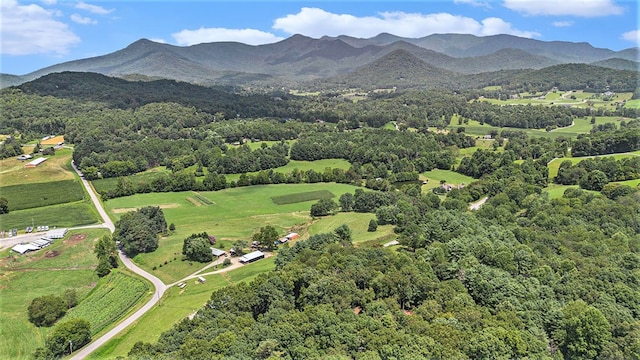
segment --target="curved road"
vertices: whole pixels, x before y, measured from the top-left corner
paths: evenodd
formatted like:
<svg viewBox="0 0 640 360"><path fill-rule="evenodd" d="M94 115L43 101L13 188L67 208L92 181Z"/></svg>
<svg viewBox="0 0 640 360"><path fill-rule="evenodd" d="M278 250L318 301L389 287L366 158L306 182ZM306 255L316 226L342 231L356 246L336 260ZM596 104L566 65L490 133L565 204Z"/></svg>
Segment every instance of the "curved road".
<svg viewBox="0 0 640 360"><path fill-rule="evenodd" d="M136 266L123 252L119 250L119 256L124 265L132 271L148 280L154 285L155 289L153 297L141 308L133 314L121 322L108 332L102 336L96 339L74 354L70 359L77 360L83 359L87 357L94 351L104 344L120 332L133 323L154 306L162 297L167 287L161 280ZM73 169L80 175L83 184L104 222L101 226L108 229L113 233L116 228L107 214L93 189L87 180L83 178L79 171L72 162Z"/></svg>

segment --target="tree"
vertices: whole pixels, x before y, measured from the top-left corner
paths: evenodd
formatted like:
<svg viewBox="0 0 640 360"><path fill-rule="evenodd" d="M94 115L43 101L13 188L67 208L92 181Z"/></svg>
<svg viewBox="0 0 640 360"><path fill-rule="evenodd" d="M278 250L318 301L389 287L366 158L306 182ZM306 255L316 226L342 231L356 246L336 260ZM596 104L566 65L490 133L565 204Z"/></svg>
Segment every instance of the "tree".
<svg viewBox="0 0 640 360"><path fill-rule="evenodd" d="M562 317L558 329L555 334L555 338L559 343L562 351L566 358L575 359L595 359L611 336L610 327L609 323L600 310L587 304L583 300L571 301L561 309Z"/></svg>
<svg viewBox="0 0 640 360"><path fill-rule="evenodd" d="M369 223L367 231L369 232L373 232L377 231L378 224L376 220L377 219L371 219Z"/></svg>
<svg viewBox="0 0 640 360"><path fill-rule="evenodd" d="M72 353L74 349L79 349L83 346L91 341L91 334L89 322L83 319L72 319L56 326L47 340L46 344L48 352L56 358L60 356Z"/></svg>
<svg viewBox="0 0 640 360"><path fill-rule="evenodd" d="M98 259L98 265L96 271L99 277L103 277L109 274L112 268L118 268L118 263L117 261L118 257L118 253L115 241L113 241L112 237L108 235L105 235L97 242L94 248L94 253Z"/></svg>
<svg viewBox="0 0 640 360"><path fill-rule="evenodd" d="M49 295L33 299L28 308L28 313L29 321L38 326L45 326L47 327L52 325L60 318L65 315L67 309L67 305L64 299L58 296L52 295Z"/></svg>
<svg viewBox="0 0 640 360"><path fill-rule="evenodd" d="M353 209L354 202L354 198L353 194L349 193L343 193L339 198L339 202L341 209L341 211L346 212L352 211Z"/></svg>
<svg viewBox="0 0 640 360"><path fill-rule="evenodd" d="M334 234L337 239L343 246L348 245L350 245L352 241L352 231L348 225L344 224L334 229Z"/></svg>
<svg viewBox="0 0 640 360"><path fill-rule="evenodd" d="M157 249L158 245L158 233L166 230L166 222L162 210L157 207L147 207L136 210L137 211L124 214L117 223L113 238L121 243L123 249L129 257L133 257L139 253L144 253L151 252Z"/></svg>
<svg viewBox="0 0 640 360"><path fill-rule="evenodd" d="M174 232L176 229L176 227L174 223L171 223L169 226L169 231Z"/></svg>
<svg viewBox="0 0 640 360"><path fill-rule="evenodd" d="M248 246L248 242L245 240L240 239L235 241L232 246L237 256L238 255L239 256L244 254L244 249Z"/></svg>
<svg viewBox="0 0 640 360"><path fill-rule="evenodd" d="M183 245L182 254L186 256L190 260L200 262L208 262L212 261L213 257L209 242L209 237L205 232L200 234L193 234L188 237L184 240Z"/></svg>
<svg viewBox="0 0 640 360"><path fill-rule="evenodd" d="M6 198L2 197L0 197L0 214L5 214L9 213L8 201Z"/></svg>
<svg viewBox="0 0 640 360"><path fill-rule="evenodd" d="M259 232L253 234L252 241L256 241L262 247L269 251L273 250L274 246L274 242L276 242L279 236L278 232L272 225L268 225L264 227L261 227Z"/></svg>
<svg viewBox="0 0 640 360"><path fill-rule="evenodd" d="M321 199L316 203L311 206L310 214L314 217L321 216L325 216L333 213L333 211L339 206L331 199Z"/></svg>
<svg viewBox="0 0 640 360"><path fill-rule="evenodd" d="M589 190L601 191L603 188L609 181L606 174L599 170L594 170L583 176L580 180L580 187Z"/></svg>
<svg viewBox="0 0 640 360"><path fill-rule="evenodd" d="M77 294L75 289L67 289L63 294L63 298L66 304L67 308L71 308L77 305L78 300L77 299Z"/></svg>

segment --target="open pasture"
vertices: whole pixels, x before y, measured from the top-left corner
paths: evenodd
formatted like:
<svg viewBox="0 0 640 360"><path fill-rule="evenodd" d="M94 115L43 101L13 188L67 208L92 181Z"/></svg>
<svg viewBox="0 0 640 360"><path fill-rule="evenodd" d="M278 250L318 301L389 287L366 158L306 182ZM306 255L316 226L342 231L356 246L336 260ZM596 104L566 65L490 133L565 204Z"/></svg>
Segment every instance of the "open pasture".
<svg viewBox="0 0 640 360"><path fill-rule="evenodd" d="M284 195L275 196L271 198L274 203L278 205L293 204L301 202L311 201L315 201L323 199L330 199L336 197L336 195L327 190L320 190L316 191L313 191L297 193L293 193Z"/></svg>
<svg viewBox="0 0 640 360"><path fill-rule="evenodd" d="M298 169L300 171L307 171L312 169L317 172L323 172L327 168L339 168L345 170L349 169L351 165L348 161L341 159L322 159L320 160L310 161L290 160L289 163L283 166L272 169L274 172L287 173L291 173L294 169ZM241 174L225 174L227 181L237 181L240 177ZM246 174L255 174L258 172L250 172Z"/></svg>
<svg viewBox="0 0 640 360"><path fill-rule="evenodd" d="M610 97L603 97L601 94L585 92L581 90L575 90L573 91L551 91L544 93L539 92L534 94L528 93L520 93L517 98L502 100L486 98L479 100L494 104L501 105L543 105L547 106L564 105L569 105L577 107L610 107L619 103L630 100L633 93L617 93Z"/></svg>
<svg viewBox="0 0 640 360"><path fill-rule="evenodd" d="M428 180L428 182L422 186L423 192L427 191L440 186L440 181L444 181L448 184L458 185L463 184L469 184L472 182L476 181L476 179L450 170L445 170L437 169L431 171L423 172L420 177L421 180Z"/></svg>
<svg viewBox="0 0 640 360"><path fill-rule="evenodd" d="M183 240L192 233L207 232L228 248L230 242L240 239L249 240L252 234L258 231L262 226L272 225L283 235L291 229L305 227L310 220L309 212L311 205L317 201L312 200L280 205L275 204L272 198L291 194L324 191L330 192L337 197L346 192L354 193L356 187L344 184L329 183L291 184L267 185L233 188L214 192L201 192L200 194L213 203L207 206L196 206L186 199L193 196L193 192L139 194L127 197L112 199L106 202L105 206L115 220L120 217L120 208L133 209L145 206L155 206L159 204L174 204L170 207L163 209L167 223L176 225L176 231L160 240L159 247L155 252L136 256L135 261L141 266L166 282L173 282L197 270L200 264L181 260Z"/></svg>
<svg viewBox="0 0 640 360"><path fill-rule="evenodd" d="M549 174L549 178L552 179L557 176L559 167L562 162L568 160L572 162L572 164L576 164L582 161L582 160L599 157L611 157L618 160L635 156L640 156L640 150L632 153L614 154L599 155L595 156L579 157L569 157L557 158L548 163Z"/></svg>
<svg viewBox="0 0 640 360"><path fill-rule="evenodd" d="M313 224L309 228L309 235L313 235L330 232L334 229L344 224L348 225L352 232L352 242L357 245L365 242L370 243L380 243L393 240L396 236L393 231L393 225L379 225L376 232L367 232L368 226L370 220L376 218L375 214L369 213L341 212L334 215L321 217L314 220Z"/></svg>
<svg viewBox="0 0 640 360"><path fill-rule="evenodd" d="M168 290L158 305L144 315L135 325L129 327L91 355L88 359L96 359L115 358L119 356L126 356L134 344L139 341L148 342L153 342L157 341L161 333L167 330L182 319L194 313L203 306L210 298L212 292L232 284L251 281L259 274L272 270L274 266L273 257L246 265L232 271L220 274L205 276L207 283L200 283L194 279L187 281L187 286L183 289L174 286Z"/></svg>
<svg viewBox="0 0 640 360"><path fill-rule="evenodd" d="M57 151L54 156L46 156L47 161L34 168L26 168L24 165L32 160L20 161L13 157L0 160L0 185L5 186L16 185L28 183L39 183L74 179L75 175L70 165L72 154L72 150L66 149L62 149ZM34 155L35 159L40 155Z"/></svg>

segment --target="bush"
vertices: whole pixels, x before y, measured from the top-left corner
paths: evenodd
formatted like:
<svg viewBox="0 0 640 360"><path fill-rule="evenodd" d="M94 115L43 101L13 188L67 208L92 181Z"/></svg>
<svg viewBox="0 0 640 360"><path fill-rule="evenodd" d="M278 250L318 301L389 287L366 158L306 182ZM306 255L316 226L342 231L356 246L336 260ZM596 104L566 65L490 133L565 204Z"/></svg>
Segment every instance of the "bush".
<svg viewBox="0 0 640 360"><path fill-rule="evenodd" d="M29 321L38 326L51 326L60 318L65 315L67 309L67 305L64 299L58 296L52 295L49 295L33 299L28 308L28 313Z"/></svg>
<svg viewBox="0 0 640 360"><path fill-rule="evenodd" d="M367 231L369 232L373 232L377 231L378 224L376 220L375 219L371 219L369 223Z"/></svg>

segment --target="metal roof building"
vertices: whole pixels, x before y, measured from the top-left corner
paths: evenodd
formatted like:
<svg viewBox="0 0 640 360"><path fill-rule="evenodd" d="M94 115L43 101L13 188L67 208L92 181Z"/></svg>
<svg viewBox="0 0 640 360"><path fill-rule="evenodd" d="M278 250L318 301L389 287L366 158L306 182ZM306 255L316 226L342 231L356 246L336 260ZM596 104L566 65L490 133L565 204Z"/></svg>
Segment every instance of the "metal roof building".
<svg viewBox="0 0 640 360"><path fill-rule="evenodd" d="M265 256L264 252L259 251L255 251L250 253L249 253L239 258L239 261L244 264L259 260L259 259L263 259Z"/></svg>
<svg viewBox="0 0 640 360"><path fill-rule="evenodd" d="M222 250L211 247L212 255L216 257L218 257L226 255L226 252Z"/></svg>

